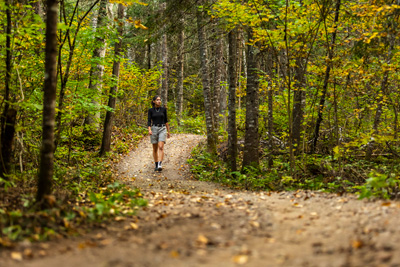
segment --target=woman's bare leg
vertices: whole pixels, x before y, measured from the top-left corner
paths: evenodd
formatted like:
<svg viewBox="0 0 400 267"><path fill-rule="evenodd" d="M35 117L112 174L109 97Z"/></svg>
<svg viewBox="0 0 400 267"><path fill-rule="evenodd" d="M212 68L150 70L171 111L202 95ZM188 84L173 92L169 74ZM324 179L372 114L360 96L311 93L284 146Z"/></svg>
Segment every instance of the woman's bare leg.
<svg viewBox="0 0 400 267"><path fill-rule="evenodd" d="M154 162L158 162L158 144L153 144L153 154Z"/></svg>
<svg viewBox="0 0 400 267"><path fill-rule="evenodd" d="M163 161L164 153L164 142L159 142L158 145L158 161Z"/></svg>

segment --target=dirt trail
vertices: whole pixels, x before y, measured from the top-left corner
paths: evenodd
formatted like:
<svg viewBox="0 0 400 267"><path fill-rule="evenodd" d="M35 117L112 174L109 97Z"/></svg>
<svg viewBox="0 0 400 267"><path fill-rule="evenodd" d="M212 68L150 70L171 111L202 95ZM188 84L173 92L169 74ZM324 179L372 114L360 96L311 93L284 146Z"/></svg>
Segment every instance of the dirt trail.
<svg viewBox="0 0 400 267"><path fill-rule="evenodd" d="M192 135L173 135L168 141L165 147L164 169L162 173L154 173L150 145L147 139L140 143L138 148L123 160L119 166L121 179L130 185L139 187L149 201L149 206L139 212L136 216L125 221L113 223L82 237L42 244L42 254L47 256L36 256L32 259L16 262L9 259L0 260L2 266L56 266L216 266L400 266L400 206L399 202L367 201L360 201L351 195L340 196L315 192L284 192L278 193L235 191L210 183L191 180L186 162L191 150L203 137Z"/></svg>

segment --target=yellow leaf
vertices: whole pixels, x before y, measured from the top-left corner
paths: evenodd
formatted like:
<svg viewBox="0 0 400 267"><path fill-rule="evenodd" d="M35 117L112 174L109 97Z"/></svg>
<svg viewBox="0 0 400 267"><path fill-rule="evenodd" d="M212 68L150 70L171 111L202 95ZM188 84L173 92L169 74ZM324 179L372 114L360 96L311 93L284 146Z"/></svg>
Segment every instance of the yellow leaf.
<svg viewBox="0 0 400 267"><path fill-rule="evenodd" d="M239 264L244 264L248 262L248 255L238 255L233 257L233 262Z"/></svg>
<svg viewBox="0 0 400 267"><path fill-rule="evenodd" d="M178 251L174 250L170 252L170 257L175 258L179 258L180 255Z"/></svg>
<svg viewBox="0 0 400 267"><path fill-rule="evenodd" d="M135 223L130 223L130 225L132 229L137 230L139 228L137 224Z"/></svg>
<svg viewBox="0 0 400 267"><path fill-rule="evenodd" d="M207 237L203 236L205 235L199 234L197 241L197 243L206 245L208 242L208 241Z"/></svg>
<svg viewBox="0 0 400 267"><path fill-rule="evenodd" d="M140 23L142 22L139 20L135 20L134 24L135 28L140 28L145 30L149 29L147 27Z"/></svg>
<svg viewBox="0 0 400 267"><path fill-rule="evenodd" d="M21 253L19 252L12 252L11 254L11 258L14 260L18 261L22 261L23 258Z"/></svg>
<svg viewBox="0 0 400 267"><path fill-rule="evenodd" d="M353 241L352 242L352 247L356 249L358 249L362 247L363 246L363 242L359 240L355 240Z"/></svg>

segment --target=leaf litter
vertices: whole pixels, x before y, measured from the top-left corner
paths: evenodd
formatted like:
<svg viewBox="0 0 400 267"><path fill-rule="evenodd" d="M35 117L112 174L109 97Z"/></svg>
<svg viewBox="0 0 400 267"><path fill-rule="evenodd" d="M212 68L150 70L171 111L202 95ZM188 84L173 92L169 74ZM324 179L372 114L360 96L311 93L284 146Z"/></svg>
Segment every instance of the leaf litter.
<svg viewBox="0 0 400 267"><path fill-rule="evenodd" d="M397 225L400 218L400 206L398 202L368 201L358 201L354 195L338 195L308 191L284 192L257 192L237 191L210 183L192 180L186 160L195 145L205 139L201 136L189 135L173 135L165 147L164 170L160 173L154 173L150 145L146 139L119 164L120 179L130 186L140 188L144 198L148 200L148 206L144 207L134 216L116 218L113 222L80 237L48 242L46 248L33 244L18 247L7 257L1 257L0 264L10 263L14 265L37 266L53 265L62 266L81 265L89 262L94 266L108 266L117 261L123 265L156 266L308 266L397 266L400 262L400 230Z"/></svg>

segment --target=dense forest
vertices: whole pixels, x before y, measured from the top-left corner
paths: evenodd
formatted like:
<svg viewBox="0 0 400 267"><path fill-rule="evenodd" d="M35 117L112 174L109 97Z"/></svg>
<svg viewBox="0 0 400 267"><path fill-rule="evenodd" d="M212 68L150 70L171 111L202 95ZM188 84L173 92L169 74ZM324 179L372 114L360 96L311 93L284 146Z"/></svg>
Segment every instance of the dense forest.
<svg viewBox="0 0 400 267"><path fill-rule="evenodd" d="M118 182L112 171L113 162L132 149L141 138L147 135L147 110L154 95L160 95L164 106L168 109L172 131L207 135L207 144L196 149L190 163L197 178L219 182L232 187L259 190L309 189L336 192L357 192L363 197L396 198L399 188L399 120L400 4L399 0L248 0L166 0L5 0L0 2L0 59L1 128L0 207L0 246L9 246L12 241L28 236L38 240L68 232L71 225L91 221L95 222L113 216L133 213L137 207L146 204L139 191L129 188Z"/></svg>

